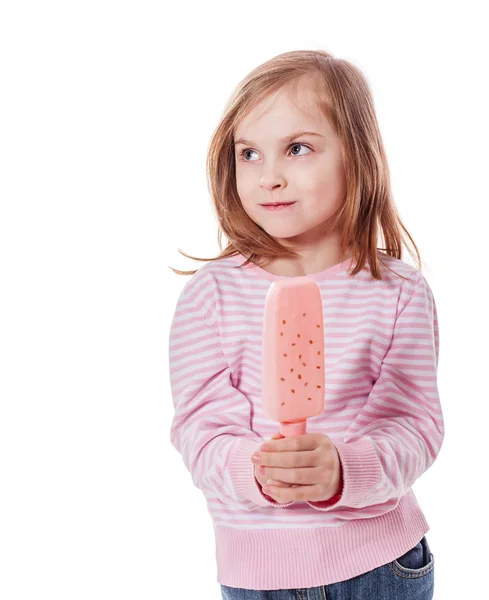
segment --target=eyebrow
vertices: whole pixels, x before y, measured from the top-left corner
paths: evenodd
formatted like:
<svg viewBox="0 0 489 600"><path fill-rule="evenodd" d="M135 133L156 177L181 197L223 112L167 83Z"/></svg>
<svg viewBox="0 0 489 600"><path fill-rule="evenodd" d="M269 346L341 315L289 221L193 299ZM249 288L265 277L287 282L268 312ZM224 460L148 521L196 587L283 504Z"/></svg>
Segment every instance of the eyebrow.
<svg viewBox="0 0 489 600"><path fill-rule="evenodd" d="M289 135L279 139L282 142L286 142L298 137L309 135L312 136L325 137L320 134L315 132L304 131L300 131L290 135ZM246 140L243 138L239 138L232 144L235 146L241 144L253 145L253 142Z"/></svg>

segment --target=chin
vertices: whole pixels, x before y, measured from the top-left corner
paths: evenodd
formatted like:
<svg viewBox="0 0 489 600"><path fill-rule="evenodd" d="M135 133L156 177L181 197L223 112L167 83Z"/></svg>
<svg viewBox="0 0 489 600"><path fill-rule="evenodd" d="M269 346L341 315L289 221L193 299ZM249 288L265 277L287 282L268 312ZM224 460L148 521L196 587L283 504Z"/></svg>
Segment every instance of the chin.
<svg viewBox="0 0 489 600"><path fill-rule="evenodd" d="M274 238L279 239L286 239L295 238L307 233L308 229L294 228L289 226L288 228L272 227L266 228L262 227L267 234Z"/></svg>
<svg viewBox="0 0 489 600"><path fill-rule="evenodd" d="M272 212L270 219L263 219L262 215L258 218L253 213L247 212L248 216L264 231L273 238L281 239L294 238L308 232L311 228L311 226L299 225L296 220L295 222L290 219L288 223L285 219L282 223ZM271 222L274 220L275 218L275 222Z"/></svg>

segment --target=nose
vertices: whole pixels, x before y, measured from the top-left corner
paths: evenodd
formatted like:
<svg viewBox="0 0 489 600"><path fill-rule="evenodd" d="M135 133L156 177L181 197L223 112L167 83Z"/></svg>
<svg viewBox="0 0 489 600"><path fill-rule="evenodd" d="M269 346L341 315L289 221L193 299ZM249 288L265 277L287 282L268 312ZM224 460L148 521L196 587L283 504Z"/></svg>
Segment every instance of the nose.
<svg viewBox="0 0 489 600"><path fill-rule="evenodd" d="M286 186L286 182L284 177L280 175L263 175L260 180L260 184L263 189L267 191L272 191Z"/></svg>

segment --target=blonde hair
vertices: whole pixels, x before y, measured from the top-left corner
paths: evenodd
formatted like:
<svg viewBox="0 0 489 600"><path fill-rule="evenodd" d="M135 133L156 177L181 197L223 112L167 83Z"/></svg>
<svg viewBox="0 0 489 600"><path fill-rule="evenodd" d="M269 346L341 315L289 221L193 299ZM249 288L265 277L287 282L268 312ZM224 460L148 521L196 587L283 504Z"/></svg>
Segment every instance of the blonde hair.
<svg viewBox="0 0 489 600"><path fill-rule="evenodd" d="M233 137L238 123L260 102L272 94L287 87L296 92L303 78L307 77L312 83L318 107L334 128L341 144L346 181L346 192L344 201L332 219L332 230L340 229L342 257L349 250L354 266L350 274L354 275L363 269L367 260L374 279L382 279L377 250L384 250L387 255L402 259L404 232L411 242L416 253L416 258L408 246L409 252L421 270L421 259L417 246L398 215L392 196L388 164L374 109L372 97L367 81L360 69L346 60L337 58L325 50L295 50L278 55L255 68L238 84L226 105L221 119L211 138L207 158L207 170L208 184L219 222L218 232L219 256L212 258L197 258L178 250L183 255L196 261L214 261L240 253L248 259L241 267L251 262L261 267L278 258L296 258L298 254L275 240L249 217L242 206L236 187ZM176 274L193 275L198 270L184 271L170 267ZM386 248L377 248L379 228ZM222 236L224 232L229 241L226 248L222 251Z"/></svg>

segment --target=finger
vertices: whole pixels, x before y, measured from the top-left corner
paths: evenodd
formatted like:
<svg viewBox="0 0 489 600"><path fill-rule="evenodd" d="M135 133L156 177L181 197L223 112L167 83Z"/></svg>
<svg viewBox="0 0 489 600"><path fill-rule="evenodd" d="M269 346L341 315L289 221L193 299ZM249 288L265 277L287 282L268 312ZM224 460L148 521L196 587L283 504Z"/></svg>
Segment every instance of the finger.
<svg viewBox="0 0 489 600"><path fill-rule="evenodd" d="M267 486L271 485L275 485L281 487L297 487L297 485L295 484L289 484L289 483L277 480L272 480L274 479L269 478L266 483Z"/></svg>
<svg viewBox="0 0 489 600"><path fill-rule="evenodd" d="M323 443L327 436L323 434L313 433L305 433L305 434L283 437L280 439L275 438L275 436L270 440L261 445L261 451L292 451L313 450Z"/></svg>
<svg viewBox="0 0 489 600"><path fill-rule="evenodd" d="M272 467L264 467L264 472L260 474L265 478L268 478L290 484L310 485L323 484L328 480L328 475L325 475L325 470L321 467L316 467L296 468L292 469L288 468ZM331 472L331 477L334 475Z"/></svg>
<svg viewBox="0 0 489 600"><path fill-rule="evenodd" d="M263 488L264 493L272 497L278 502L283 503L294 501L301 501L312 500L318 496L318 492L316 490L316 486L312 485L302 485L295 487L290 487L286 488L273 485L269 486L268 485Z"/></svg>
<svg viewBox="0 0 489 600"><path fill-rule="evenodd" d="M266 486L270 486L271 485L281 487L289 487L290 485L290 484L271 479L268 479L266 483Z"/></svg>
<svg viewBox="0 0 489 600"><path fill-rule="evenodd" d="M317 450L315 451L307 450L309 451L285 452L259 452L260 458L260 464L266 467L289 468L296 468L317 467L324 463L326 458L324 452L320 454Z"/></svg>
<svg viewBox="0 0 489 600"><path fill-rule="evenodd" d="M254 473L255 477L262 487L263 488L266 484L270 483L274 485L290 486L290 484L289 483L278 480L274 480L271 478L264 477L264 475L260 473L259 472L257 465L255 465L254 469Z"/></svg>

